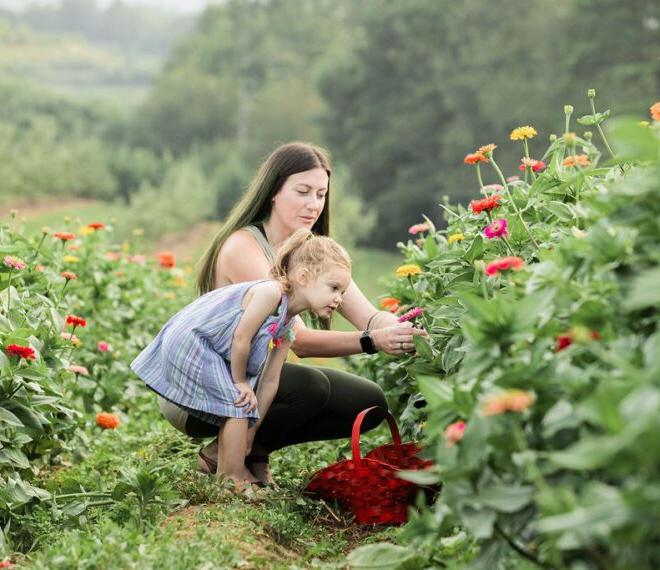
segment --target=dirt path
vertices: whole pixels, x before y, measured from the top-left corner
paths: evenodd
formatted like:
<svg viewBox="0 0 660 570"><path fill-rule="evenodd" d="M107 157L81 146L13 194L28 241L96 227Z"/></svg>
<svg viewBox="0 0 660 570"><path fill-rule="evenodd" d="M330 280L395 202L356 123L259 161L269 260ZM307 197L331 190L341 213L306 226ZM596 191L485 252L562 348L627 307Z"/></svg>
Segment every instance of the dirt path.
<svg viewBox="0 0 660 570"><path fill-rule="evenodd" d="M219 222L201 222L184 231L180 232L165 234L158 239L153 249L154 252L163 251L168 251L174 253L177 258L186 263L195 263L204 253L220 226Z"/></svg>

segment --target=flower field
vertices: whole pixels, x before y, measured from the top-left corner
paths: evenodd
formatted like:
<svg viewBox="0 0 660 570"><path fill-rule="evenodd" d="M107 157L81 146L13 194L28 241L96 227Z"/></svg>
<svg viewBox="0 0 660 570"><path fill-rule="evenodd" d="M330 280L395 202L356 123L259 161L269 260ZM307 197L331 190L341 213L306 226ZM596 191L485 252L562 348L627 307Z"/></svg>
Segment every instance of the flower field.
<svg viewBox="0 0 660 570"><path fill-rule="evenodd" d="M487 144L464 156L465 168L474 169L475 197L467 206L442 205L447 226L440 231L429 218L410 228L413 239L401 246L403 257L380 306L429 330L428 340L416 338L416 353L403 358L383 355L352 360L358 372L381 383L405 436L423 441L434 468L407 476L425 484L442 484L436 504L421 508L401 530L359 528L335 509L299 494L312 471L347 452L346 441L295 447L274 456L274 472L283 487L264 503L250 505L193 468L198 443L180 435L161 419L153 399L127 366L170 316L193 298L191 267L182 267L169 251L148 257L138 229L130 242L114 245L112 223L65 220L60 227L25 233L16 214L0 224L0 567L68 568L193 567L266 567L493 568L648 569L660 566L660 334L658 330L660 295L660 103L651 108L651 123L609 118L609 112L597 112L595 93L588 92L592 113L576 120L591 131L578 133L568 105L558 134L541 153L539 141L547 136L528 124L512 130L505 141ZM498 145L519 145L520 164L498 164ZM369 436L381 442L383 431Z"/></svg>
<svg viewBox="0 0 660 570"><path fill-rule="evenodd" d="M436 504L418 514L403 532L408 547L385 545L364 547L353 554L362 564L385 554L407 568L426 568L430 564L453 567L497 568L504 559L517 560L511 567L651 569L660 566L660 333L658 329L660 297L660 102L651 107L653 124L632 119L611 121L607 136L602 126L610 113L595 110L595 91L588 92L592 113L576 121L593 131L580 134L571 131L572 106L565 107L564 134L550 137L550 146L541 154L530 156L530 148L540 135L530 125L514 129L508 141L484 146L465 157L466 168L474 168L478 193L468 207L444 205L447 230L437 231L430 219L409 229L416 238L401 245L405 258L381 307L399 314L415 306L422 310L416 321L431 332L428 342L417 338L417 353L404 361L383 355L359 365L359 370L383 384L409 435L427 441L427 453L437 462L431 472L409 477L443 486ZM496 158L499 144L519 144L522 172L507 178ZM487 174L493 183L483 184Z"/></svg>

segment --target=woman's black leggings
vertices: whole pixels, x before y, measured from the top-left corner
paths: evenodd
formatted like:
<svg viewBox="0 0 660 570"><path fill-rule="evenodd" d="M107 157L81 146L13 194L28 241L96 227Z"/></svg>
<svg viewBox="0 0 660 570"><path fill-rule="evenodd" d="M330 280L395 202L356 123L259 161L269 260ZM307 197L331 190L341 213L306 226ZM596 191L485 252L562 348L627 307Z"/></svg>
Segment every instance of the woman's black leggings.
<svg viewBox="0 0 660 570"><path fill-rule="evenodd" d="M350 437L353 423L357 414L364 409L375 405L387 408L387 404L383 391L376 383L351 373L330 368L284 363L277 394L255 437L254 449L265 449L267 453L295 444L306 442ZM189 415L186 424L186 432L193 437L211 437L217 435L218 427ZM372 429L382 421L383 414L374 413L368 415L363 423L362 432Z"/></svg>

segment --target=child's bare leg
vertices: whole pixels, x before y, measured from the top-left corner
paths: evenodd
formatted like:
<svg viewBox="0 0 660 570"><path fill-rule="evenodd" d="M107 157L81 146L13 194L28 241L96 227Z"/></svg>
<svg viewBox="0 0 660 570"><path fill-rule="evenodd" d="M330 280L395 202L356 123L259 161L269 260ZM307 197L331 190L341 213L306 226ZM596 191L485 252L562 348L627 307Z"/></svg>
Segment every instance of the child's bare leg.
<svg viewBox="0 0 660 570"><path fill-rule="evenodd" d="M228 418L219 431L219 443L217 456L218 460L218 474L221 473L239 483L248 481L253 482L258 481L245 466L245 461L247 442L248 419Z"/></svg>

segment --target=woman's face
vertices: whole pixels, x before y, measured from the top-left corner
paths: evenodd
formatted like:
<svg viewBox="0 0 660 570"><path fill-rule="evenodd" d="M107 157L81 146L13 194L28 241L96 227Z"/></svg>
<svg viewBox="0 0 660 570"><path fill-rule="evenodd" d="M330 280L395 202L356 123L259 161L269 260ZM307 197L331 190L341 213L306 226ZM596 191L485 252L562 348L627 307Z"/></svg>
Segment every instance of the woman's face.
<svg viewBox="0 0 660 570"><path fill-rule="evenodd" d="M311 229L318 219L325 205L328 189L329 176L323 168L315 168L306 171L294 174L288 177L279 191L273 199L271 218L276 218L291 234L302 227Z"/></svg>

